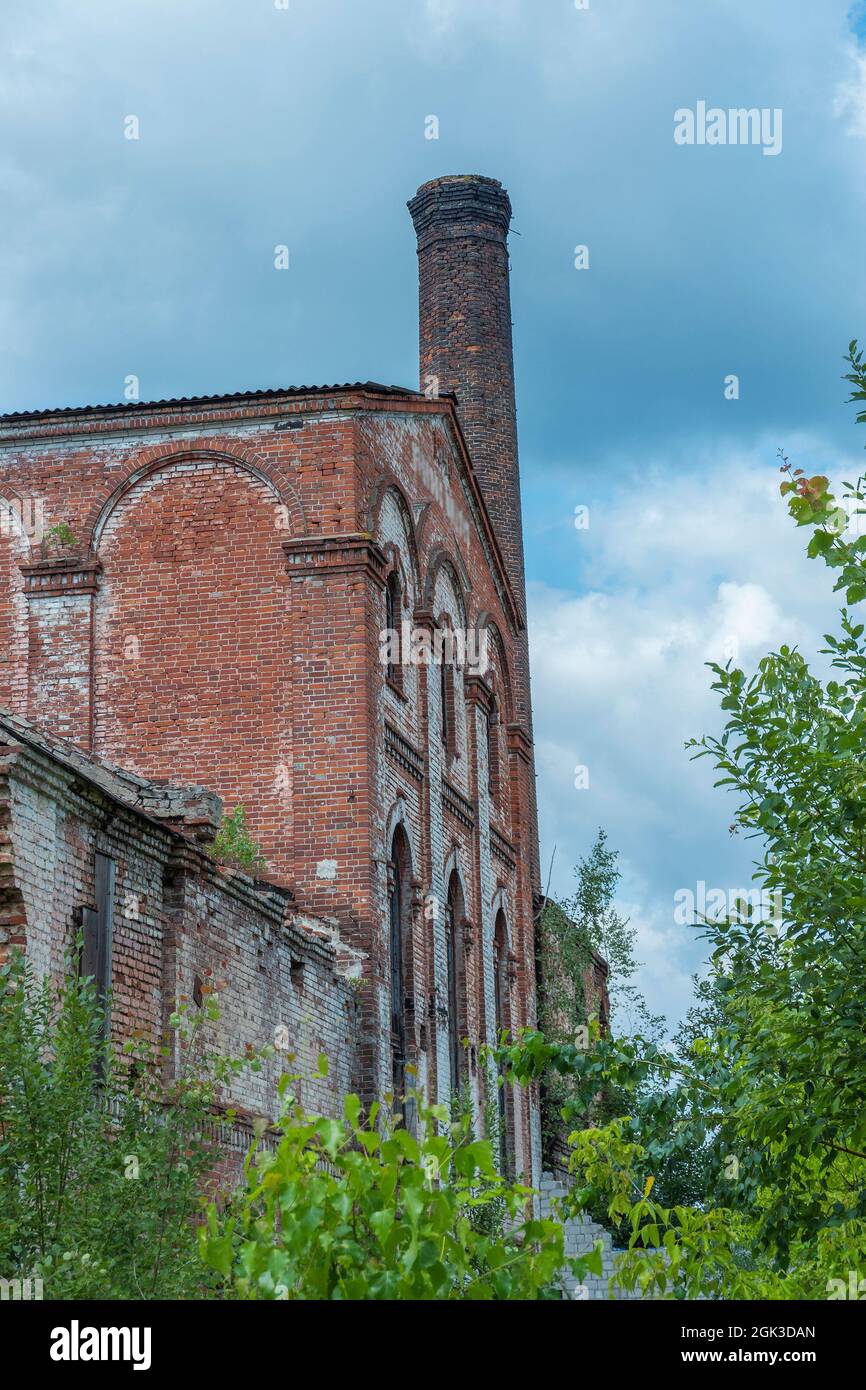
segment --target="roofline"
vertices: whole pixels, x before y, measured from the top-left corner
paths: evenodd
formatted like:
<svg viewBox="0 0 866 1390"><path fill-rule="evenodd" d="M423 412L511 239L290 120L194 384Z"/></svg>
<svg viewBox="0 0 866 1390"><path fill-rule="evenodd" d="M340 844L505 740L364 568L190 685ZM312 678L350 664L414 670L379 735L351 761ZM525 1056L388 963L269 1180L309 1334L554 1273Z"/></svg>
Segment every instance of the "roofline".
<svg viewBox="0 0 866 1390"><path fill-rule="evenodd" d="M341 394L362 393L424 400L429 398L421 392L403 387L369 381L361 382L261 389L197 396L76 406L46 408L0 414L0 425L27 422L75 419L116 414L123 416L152 412L158 410L264 401L275 401L279 399Z"/></svg>
<svg viewBox="0 0 866 1390"><path fill-rule="evenodd" d="M454 392L442 392L435 396L417 390L374 382L359 382L330 385L277 388L213 395L19 412L0 415L0 448L14 447L25 440L50 443L78 433L92 420L115 422L121 430L127 421L133 428L149 415L218 414L224 409L266 406L269 413L277 414L281 402L294 402L293 411L300 411L305 401L324 401L318 409L364 408L359 404L366 398L376 398L378 409L390 402L397 406L421 406L430 414L445 414L449 419L473 497L479 507L483 531L493 554L500 581L507 596L512 624L518 632L526 626L526 615L522 613L504 562L504 558L474 466L460 419L458 398Z"/></svg>
<svg viewBox="0 0 866 1390"><path fill-rule="evenodd" d="M527 615L522 615L515 591L506 567L500 543L491 519L479 480L473 465L469 448L463 429L456 397L445 397L444 393L439 399L448 399L450 408L447 413L451 424L473 497L478 506L484 532L492 551L499 576L507 599L513 626L518 631L524 630L527 624Z"/></svg>

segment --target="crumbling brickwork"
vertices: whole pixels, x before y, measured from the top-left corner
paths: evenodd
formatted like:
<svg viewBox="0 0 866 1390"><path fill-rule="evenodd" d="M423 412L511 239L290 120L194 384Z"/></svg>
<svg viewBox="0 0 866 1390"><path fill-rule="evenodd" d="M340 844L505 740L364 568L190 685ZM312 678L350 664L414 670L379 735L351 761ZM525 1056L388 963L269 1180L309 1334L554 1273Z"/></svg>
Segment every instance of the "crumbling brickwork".
<svg viewBox="0 0 866 1390"><path fill-rule="evenodd" d="M176 788L155 787L81 755L19 720L0 716L0 960L15 944L25 949L37 970L61 979L81 928L81 910L96 902L95 856L102 853L115 866L111 939L112 1034L119 1043L140 1032L153 1037L171 1035L167 1021L181 999L194 1008L201 986L218 993L220 1016L209 1041L224 1054L241 1058L249 1047L276 1046L276 1052L257 1073L243 1072L226 1098L249 1116L276 1114L276 1083L281 1070L299 1071L302 1101L331 1114L344 1094L357 1085L358 994L351 977L361 963L326 924L299 918L288 892L252 880L244 873L218 868L197 841L214 798ZM328 1077L314 1075L321 1052L331 1061Z"/></svg>
<svg viewBox="0 0 866 1390"><path fill-rule="evenodd" d="M75 540L60 546L0 532L0 627L14 649L0 665L0 705L147 779L170 778L209 787L229 805L243 804L273 885L358 953L363 973L360 1020L348 1048L365 1094L380 1096L413 1074L440 1101L467 1087L480 1114L489 1086L478 1052L498 1031L535 1023L534 890L537 886L537 840L505 241L507 194L496 192L496 241L488 246L486 181L481 179L460 224L475 216L483 248L455 241L446 267L473 313L448 324L448 378L439 394L366 384L10 415L0 418L0 491L37 499L46 530L63 523ZM180 861L166 876L162 951L188 976L193 943L172 937L171 916L191 910L203 924L196 950L229 961L236 927L212 914ZM446 629L486 642L489 661L422 664L402 659L390 675L381 650L389 619L432 638ZM291 995L291 969L272 943L244 984L248 1023L263 1022ZM541 1172L536 1095L514 1090L503 1114L513 1167L528 1176ZM422 253L422 359L443 321L430 282L432 260ZM324 992L314 1010L331 1038L342 1010ZM150 938L141 944L141 990L151 990ZM461 345L482 376L455 376Z"/></svg>

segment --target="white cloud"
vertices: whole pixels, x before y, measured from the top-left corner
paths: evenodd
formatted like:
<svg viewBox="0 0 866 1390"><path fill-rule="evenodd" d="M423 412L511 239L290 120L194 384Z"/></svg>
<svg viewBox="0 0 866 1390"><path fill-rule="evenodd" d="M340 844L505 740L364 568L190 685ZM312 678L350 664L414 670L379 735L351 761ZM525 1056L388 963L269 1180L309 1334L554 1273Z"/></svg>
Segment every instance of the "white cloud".
<svg viewBox="0 0 866 1390"><path fill-rule="evenodd" d="M622 909L638 923L643 986L651 1007L676 1020L689 1004L689 976L702 959L695 933L673 923L673 893L700 880L721 887L739 887L748 880L757 847L728 836L734 803L714 787L709 761L692 762L684 748L687 739L720 730L723 721L705 662L732 660L749 671L768 650L797 643L811 660L834 621L833 580L822 563L805 558L806 533L795 528L778 493L778 476L765 460L774 456L761 444L751 451L707 453L690 472L677 460L652 462L593 511L590 531L578 535L575 544L588 545L583 592L530 585L530 624L540 812L546 871L553 845L557 845L553 890L566 895L572 887L571 868L588 849L600 824L622 856ZM798 441L797 458L827 458L829 450ZM574 771L579 764L589 768L589 789L576 789ZM837 457L830 472L851 467Z"/></svg>
<svg viewBox="0 0 866 1390"><path fill-rule="evenodd" d="M836 88L833 104L834 115L845 122L848 134L857 138L866 139L866 55L851 44L850 51L850 73Z"/></svg>
<svg viewBox="0 0 866 1390"><path fill-rule="evenodd" d="M438 37L445 35L453 28L458 16L458 0L425 0L424 7L427 20L434 34Z"/></svg>

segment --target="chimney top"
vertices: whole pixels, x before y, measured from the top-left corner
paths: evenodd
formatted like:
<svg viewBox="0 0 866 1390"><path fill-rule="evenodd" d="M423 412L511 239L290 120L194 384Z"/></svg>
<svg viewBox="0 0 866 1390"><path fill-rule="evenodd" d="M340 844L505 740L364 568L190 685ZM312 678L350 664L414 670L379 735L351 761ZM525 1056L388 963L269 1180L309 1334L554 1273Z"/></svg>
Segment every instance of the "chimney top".
<svg viewBox="0 0 866 1390"><path fill-rule="evenodd" d="M419 238L431 228L448 224L485 224L497 229L504 239L508 232L511 219L511 203L507 192L498 180L474 174L444 176L422 184L408 206Z"/></svg>

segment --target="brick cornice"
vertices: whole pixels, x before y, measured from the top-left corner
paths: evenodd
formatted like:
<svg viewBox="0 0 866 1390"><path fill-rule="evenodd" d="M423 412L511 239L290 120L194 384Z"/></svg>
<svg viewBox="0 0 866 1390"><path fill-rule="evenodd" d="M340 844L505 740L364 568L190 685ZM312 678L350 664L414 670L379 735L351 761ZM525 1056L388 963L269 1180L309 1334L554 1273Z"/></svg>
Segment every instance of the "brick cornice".
<svg viewBox="0 0 866 1390"><path fill-rule="evenodd" d="M443 778L442 785L442 807L469 830L474 830L476 822L475 805L458 788Z"/></svg>
<svg viewBox="0 0 866 1390"><path fill-rule="evenodd" d="M24 593L28 599L64 597L71 595L96 594L102 565L94 555L47 559L32 563L21 564L19 568L24 580Z"/></svg>
<svg viewBox="0 0 866 1390"><path fill-rule="evenodd" d="M417 781L423 781L425 773L425 764L424 757L404 735L392 724L385 720L385 747L386 753Z"/></svg>
<svg viewBox="0 0 866 1390"><path fill-rule="evenodd" d="M491 687L483 677L477 674L471 674L464 677L465 696L468 703L478 706L484 714L489 714L492 708L493 700L493 693Z"/></svg>
<svg viewBox="0 0 866 1390"><path fill-rule="evenodd" d="M521 724L509 724L507 728L508 749L528 764L532 765L532 757L533 741Z"/></svg>
<svg viewBox="0 0 866 1390"><path fill-rule="evenodd" d="M324 573L365 573L381 588L385 588L388 565L387 557L369 533L351 533L331 536L311 537L298 537L282 542L282 548L286 557L288 574L302 577Z"/></svg>

